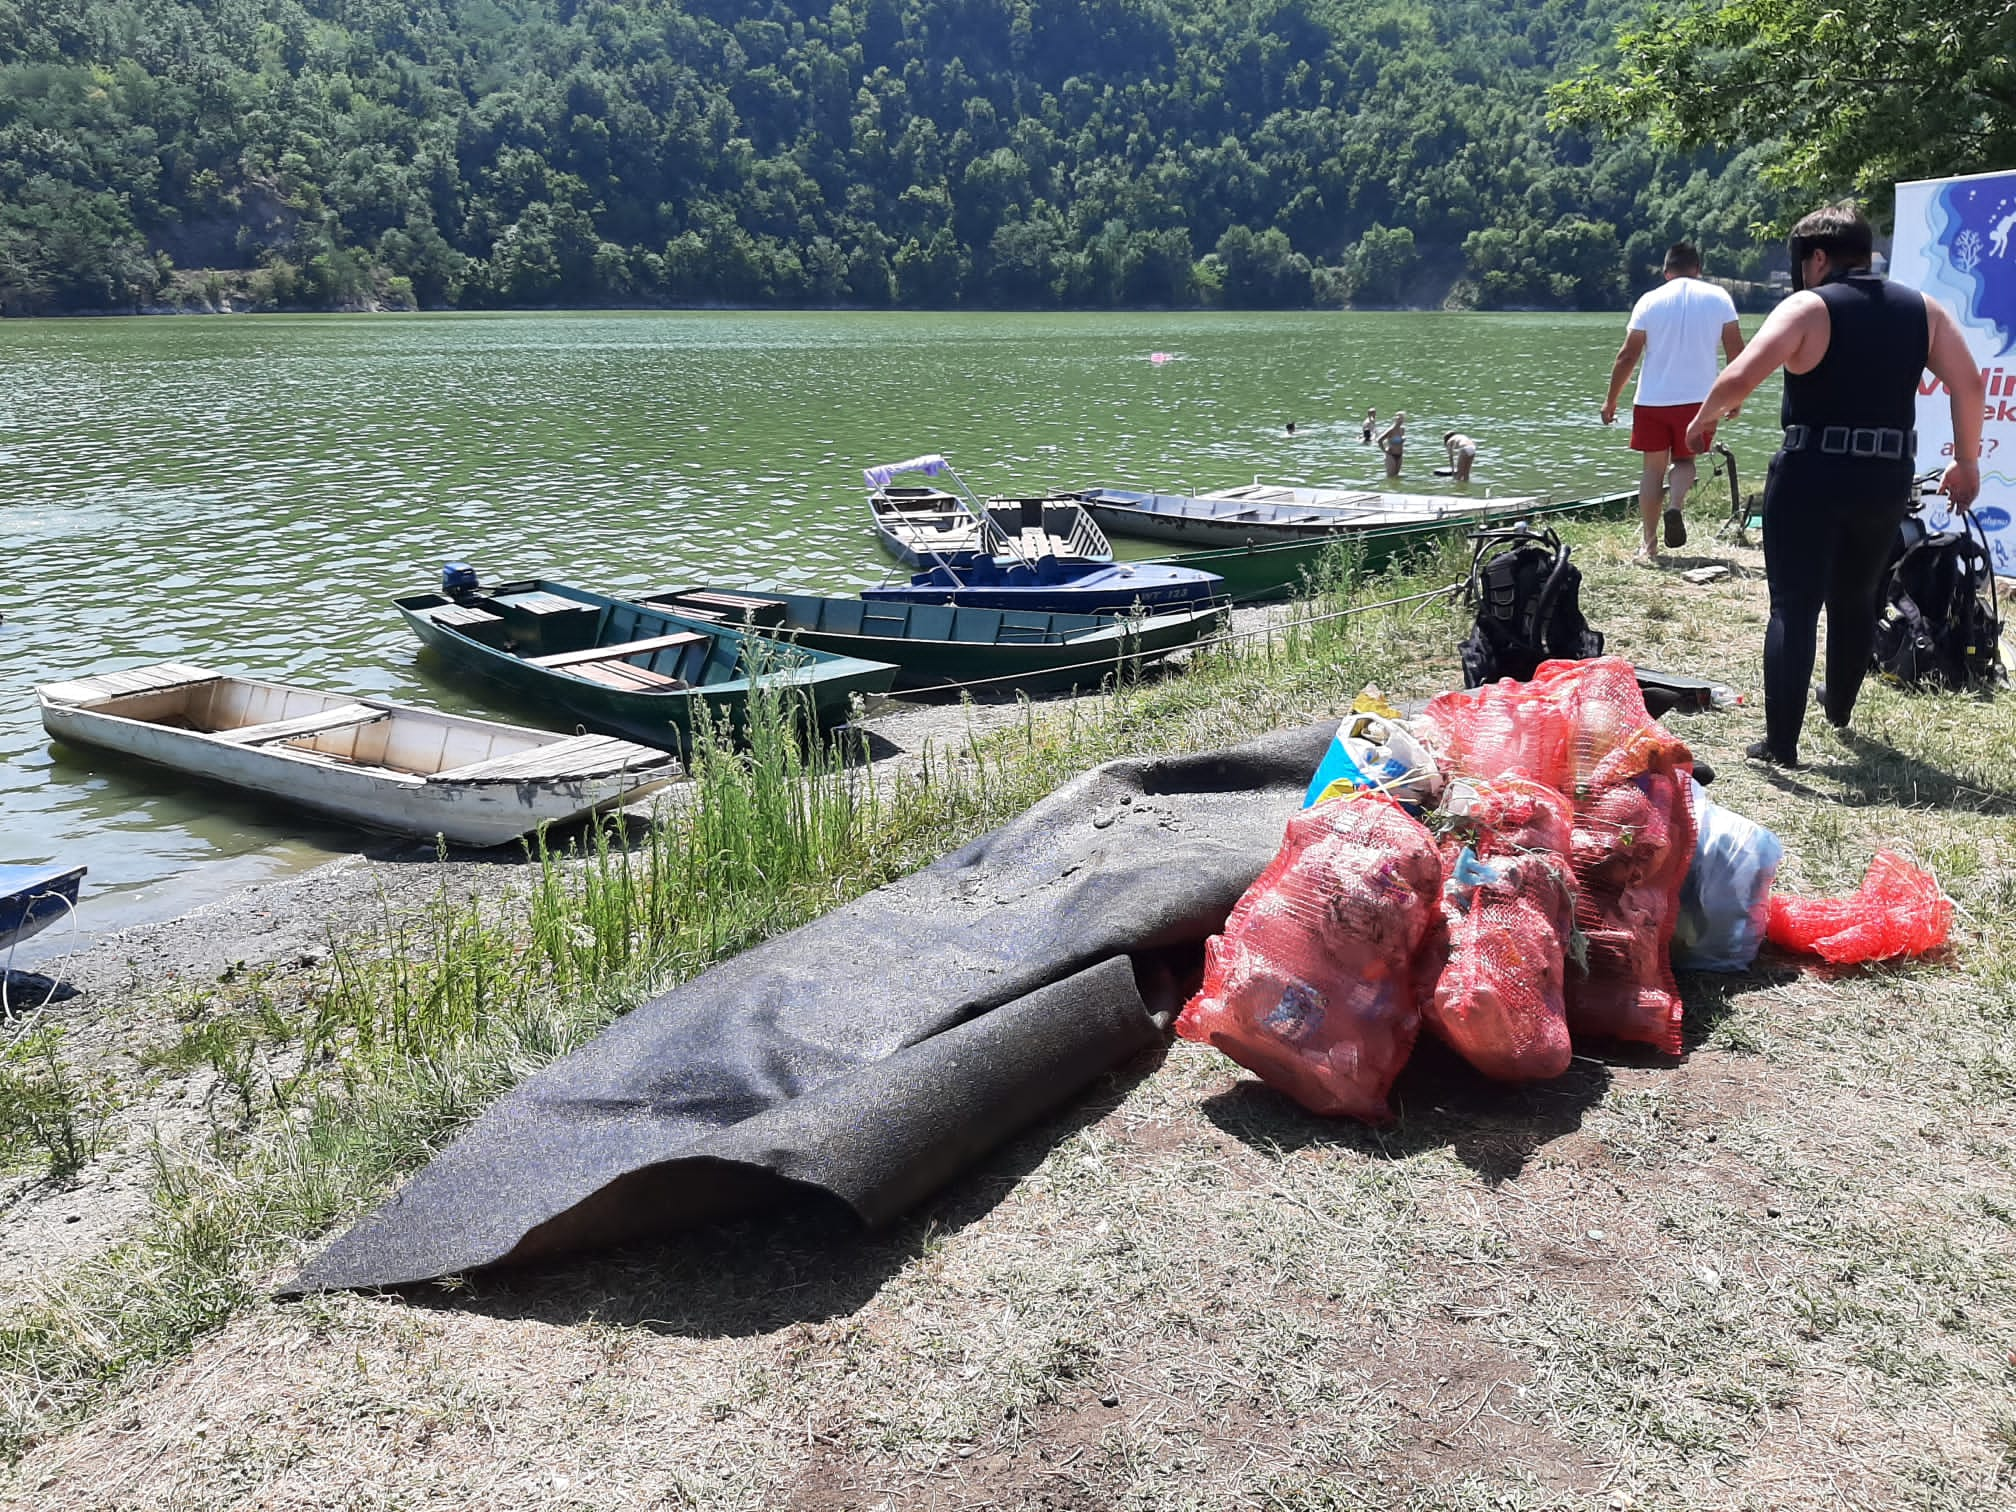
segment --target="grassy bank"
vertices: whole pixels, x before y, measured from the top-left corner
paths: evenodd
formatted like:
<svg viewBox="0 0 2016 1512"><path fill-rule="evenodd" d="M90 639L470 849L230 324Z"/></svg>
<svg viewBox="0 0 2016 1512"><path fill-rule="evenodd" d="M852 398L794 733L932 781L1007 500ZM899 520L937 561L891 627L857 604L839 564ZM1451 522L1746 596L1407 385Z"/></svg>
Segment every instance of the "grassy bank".
<svg viewBox="0 0 2016 1512"><path fill-rule="evenodd" d="M1421 605L1340 618L1341 611L1448 582L1453 556L1417 561L1409 573L1355 585L1344 558L1266 633L1205 649L1179 674L1156 672L1059 705L1023 704L1011 728L928 746L914 765L889 772L848 768L839 751L802 740L789 706L759 701L743 748L705 739L694 756L692 781L636 835L596 829L579 855L538 854L525 890L499 901L439 892L423 911L387 914L377 932L335 942L313 981L243 977L163 1005L171 1027L138 1055L129 1087L103 1068L67 1064L56 1029L23 1035L0 1073L0 1156L43 1162L53 1179L74 1174L97 1154L122 1095L144 1099L148 1084L194 1077L206 1087L200 1139L155 1148L152 1210L135 1237L52 1283L0 1326L0 1450L11 1456L137 1367L171 1356L254 1298L307 1241L357 1213L510 1085L583 1042L623 1011L718 960L915 868L1007 818L1070 777L1116 755L1208 747L1309 717L1406 661Z"/></svg>
<svg viewBox="0 0 2016 1512"><path fill-rule="evenodd" d="M1310 1118L1204 1048L1180 1044L1115 1077L884 1234L831 1233L810 1217L751 1222L521 1280L479 1279L450 1303L343 1295L274 1307L257 1287L508 1085L657 986L921 862L1109 754L1211 745L1333 708L1369 678L1405 698L1453 681L1456 615L1438 605L1317 623L1094 702L1043 708L901 776L794 772L765 811L750 765L701 771L692 806L647 843L556 866L507 903L450 899L344 952L298 1002L270 983L234 982L160 1042L166 1055L228 1022L251 1113L201 1045L185 1051L216 1085L214 1129L170 1155L143 1235L18 1311L8 1340L19 1500L35 1507L692 1507L1488 1509L1981 1509L2016 1496L2016 1153L2015 704L1869 690L1849 739L1808 731L1809 771L1774 774L1737 756L1762 730L1757 704L1672 724L1719 773L1713 795L1784 838L1788 888L1847 889L1878 846L1902 847L1933 867L1960 907L1953 951L1941 961L1848 972L1769 955L1746 975L1685 977L1687 1052L1681 1062L1589 1045L1557 1083L1502 1088L1424 1046L1400 1084L1389 1130ZM1625 567L1630 527L1580 523L1567 532L1588 575L1584 605L1622 655L1755 692L1764 622L1757 552L1705 550L1735 570L1706 588ZM721 853L709 902L657 868ZM443 984L432 965L472 950L489 965ZM710 804L723 824L698 851L678 840ZM334 1028L311 1050L308 1032L322 1003Z"/></svg>

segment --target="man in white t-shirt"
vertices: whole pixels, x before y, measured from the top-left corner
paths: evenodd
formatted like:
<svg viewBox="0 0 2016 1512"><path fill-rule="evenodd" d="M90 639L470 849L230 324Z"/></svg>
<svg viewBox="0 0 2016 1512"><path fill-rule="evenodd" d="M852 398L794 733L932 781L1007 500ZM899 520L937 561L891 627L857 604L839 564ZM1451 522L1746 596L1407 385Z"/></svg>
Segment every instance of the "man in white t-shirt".
<svg viewBox="0 0 2016 1512"><path fill-rule="evenodd" d="M1662 286L1641 297L1632 310L1625 341L1615 361L1601 419L1606 426L1614 423L1619 395L1642 356L1643 364L1634 398L1630 446L1643 457L1639 497L1644 542L1636 560L1657 565L1661 495L1667 500L1664 516L1665 545L1676 548L1685 544L1686 532L1682 507L1696 476L1696 455L1687 438L1687 425L1717 378L1716 347L1732 361L1745 347L1733 302L1725 290L1704 280L1699 252L1685 242L1674 244L1665 255ZM1712 427L1702 444L1712 446Z"/></svg>

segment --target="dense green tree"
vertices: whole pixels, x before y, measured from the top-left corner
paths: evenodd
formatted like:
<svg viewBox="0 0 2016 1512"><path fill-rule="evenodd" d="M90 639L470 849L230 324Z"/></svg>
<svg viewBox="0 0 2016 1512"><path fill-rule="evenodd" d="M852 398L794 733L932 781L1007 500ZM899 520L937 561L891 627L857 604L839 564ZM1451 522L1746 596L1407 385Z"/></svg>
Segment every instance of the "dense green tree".
<svg viewBox="0 0 2016 1512"><path fill-rule="evenodd" d="M1648 279L1661 246L1680 234L1703 240L1718 272L1763 271L1747 227L1777 210L1757 178L1770 144L1723 159L1696 150L1743 134L1679 129L1639 109L1651 43L1629 38L1614 101L1585 80L1550 125L1547 88L1609 47L1613 12L1584 0L905 0L35 0L0 0L0 306L9 311L134 308L178 287L206 301L234 282L262 305L350 306L376 298L434 306L619 301L1051 306L1305 304L1317 297L1396 303L1466 271L1487 304L1594 304ZM1979 115L2002 85L1992 61L1969 63ZM1632 119L1651 119L1676 146L1647 135L1584 135ZM1763 0L1730 0L1722 14L1767 10ZM1954 35L1979 41L1993 32L1961 19Z"/></svg>

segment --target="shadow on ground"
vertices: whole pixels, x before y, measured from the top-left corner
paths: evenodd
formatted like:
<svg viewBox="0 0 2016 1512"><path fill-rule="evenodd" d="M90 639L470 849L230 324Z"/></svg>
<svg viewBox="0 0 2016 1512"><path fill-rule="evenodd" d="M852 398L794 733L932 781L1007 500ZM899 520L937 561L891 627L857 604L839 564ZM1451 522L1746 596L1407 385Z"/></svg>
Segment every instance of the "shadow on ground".
<svg viewBox="0 0 2016 1512"><path fill-rule="evenodd" d="M1587 1112L1603 1100L1619 1067L1677 1071L1683 1063L1647 1047L1614 1042L1599 1045L1597 1055L1584 1053L1582 1042L1567 1074L1546 1083L1508 1084L1486 1078L1425 1030L1390 1097L1396 1121L1385 1129L1311 1116L1286 1096L1251 1079L1206 1100L1200 1111L1225 1133L1259 1149L1291 1151L1317 1144L1356 1151L1375 1159L1398 1159L1444 1148L1491 1185L1517 1178L1536 1154L1550 1143L1578 1131ZM1679 979L1685 1007L1683 1057L1703 1048L1746 993L1773 989L1798 974L1794 967L1762 962L1757 969L1741 974L1686 973Z"/></svg>
<svg viewBox="0 0 2016 1512"><path fill-rule="evenodd" d="M935 1199L885 1230L869 1231L839 1199L803 1188L783 1189L777 1209L758 1217L707 1225L665 1240L513 1271L500 1271L404 1290L411 1305L566 1326L595 1322L702 1338L741 1337L848 1315L862 1307L902 1268L952 1235L983 1219L1040 1165L1054 1147L1113 1112L1161 1064L1167 1049L1156 1049L1104 1078L1066 1111L1030 1128L978 1163Z"/></svg>

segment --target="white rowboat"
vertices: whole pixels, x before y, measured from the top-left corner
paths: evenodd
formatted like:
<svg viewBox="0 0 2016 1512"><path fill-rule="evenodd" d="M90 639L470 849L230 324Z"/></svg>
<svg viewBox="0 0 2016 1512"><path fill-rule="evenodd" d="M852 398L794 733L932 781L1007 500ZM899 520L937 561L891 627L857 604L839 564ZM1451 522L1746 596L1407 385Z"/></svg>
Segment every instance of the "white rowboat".
<svg viewBox="0 0 2016 1512"><path fill-rule="evenodd" d="M224 675L192 665L166 663L44 685L37 690L43 724L51 736L71 744L101 748L376 829L475 846L502 845L547 824L560 824L655 791L677 776L676 762L660 749L598 735L567 736L366 698Z"/></svg>

